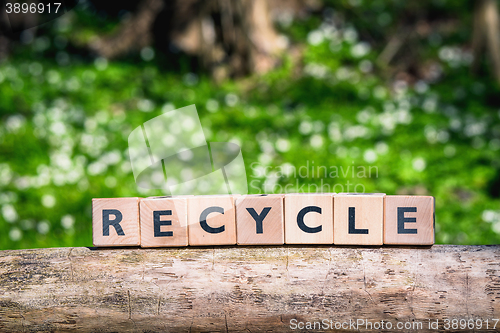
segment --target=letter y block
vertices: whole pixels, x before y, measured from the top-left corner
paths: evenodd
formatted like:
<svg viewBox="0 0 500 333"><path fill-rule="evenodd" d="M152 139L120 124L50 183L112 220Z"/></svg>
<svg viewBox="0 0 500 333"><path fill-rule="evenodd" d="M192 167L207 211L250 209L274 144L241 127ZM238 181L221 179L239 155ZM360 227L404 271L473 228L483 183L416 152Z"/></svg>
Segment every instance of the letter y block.
<svg viewBox="0 0 500 333"><path fill-rule="evenodd" d="M284 195L251 195L241 196L237 198L235 204L236 208L237 240L237 245L280 245L284 244L284 216L283 205Z"/></svg>

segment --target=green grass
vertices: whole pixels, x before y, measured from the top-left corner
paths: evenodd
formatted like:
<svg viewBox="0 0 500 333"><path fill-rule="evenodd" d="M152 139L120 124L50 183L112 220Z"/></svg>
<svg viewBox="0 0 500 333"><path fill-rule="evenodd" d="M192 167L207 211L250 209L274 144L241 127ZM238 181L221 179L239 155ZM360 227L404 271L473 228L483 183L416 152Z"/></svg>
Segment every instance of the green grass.
<svg viewBox="0 0 500 333"><path fill-rule="evenodd" d="M310 31L322 23L313 21L304 26L297 26L291 33L294 40L303 40L305 47L303 64L294 64L285 57L281 67L263 76L215 84L203 74L191 81L192 75L164 71L154 62L115 61L99 69L92 63L70 55L70 64L62 66L42 54L25 51L0 66L0 249L91 245L91 199L95 197L143 196L161 194L157 191L140 191L135 184L127 154L127 137L134 128L170 109L196 104L207 141L235 141L241 144L251 193L316 190L316 186L326 185L335 190L434 195L436 199L436 242L441 243L468 244L494 244L500 240L500 113L494 97L498 94L498 86L488 80L471 77L467 61L455 65L440 59L444 73L437 83L417 83L414 88L402 84L388 85L381 70L375 67L376 52L344 31L332 37L319 28L313 36ZM306 165L309 171L305 177L296 176L290 170L304 171ZM326 166L327 174L318 175L317 169ZM345 178L341 171L349 170Z"/></svg>

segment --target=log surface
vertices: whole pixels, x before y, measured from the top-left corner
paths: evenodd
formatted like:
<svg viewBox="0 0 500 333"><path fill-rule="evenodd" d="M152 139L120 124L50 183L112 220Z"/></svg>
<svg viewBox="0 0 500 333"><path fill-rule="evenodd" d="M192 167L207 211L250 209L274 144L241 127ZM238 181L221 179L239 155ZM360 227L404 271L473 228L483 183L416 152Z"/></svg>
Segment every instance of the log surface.
<svg viewBox="0 0 500 333"><path fill-rule="evenodd" d="M458 246L437 245L426 248L379 247L375 248L312 246L185 248L171 249L124 249L64 248L6 251L0 251L0 332L67 332L71 331L94 332L287 332L292 331L290 321L319 321L324 319L340 322L360 319L389 322L424 322L423 331L437 331L426 329L429 320L439 320L439 330L443 330L443 320L448 319L491 319L500 318L500 246Z"/></svg>

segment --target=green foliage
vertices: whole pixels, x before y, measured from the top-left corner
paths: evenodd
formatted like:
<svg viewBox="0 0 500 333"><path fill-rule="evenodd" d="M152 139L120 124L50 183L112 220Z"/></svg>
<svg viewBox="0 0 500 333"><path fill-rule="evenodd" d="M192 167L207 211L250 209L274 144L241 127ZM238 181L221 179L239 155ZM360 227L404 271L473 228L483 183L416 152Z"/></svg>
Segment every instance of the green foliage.
<svg viewBox="0 0 500 333"><path fill-rule="evenodd" d="M91 199L95 197L114 197L160 195L158 191L144 191L136 187L128 160L127 137L134 128L164 112L195 103L208 141L235 141L241 145L251 193L330 190L335 191L356 191L434 195L436 199L436 239L438 243L473 244L498 244L500 229L500 114L497 98L498 86L484 78L472 77L469 70L470 60L469 54L456 44L444 44L423 49L422 54L436 62L439 79L432 82L419 81L410 87L403 81L388 83L376 62L380 48L362 40L364 34L355 28L367 29L371 20L385 21L365 8L352 6L355 0L343 4L348 23L340 26L328 19L314 16L302 22L295 22L282 29L295 42L304 46L303 64L297 64L285 55L282 66L265 75L238 81L227 81L217 85L204 75L163 71L159 61L90 61L55 45L55 40L66 33L48 30L47 34L16 50L16 55L0 66L0 249L64 246L91 246ZM360 19L347 14L362 10ZM70 60L61 62L61 51ZM388 15L394 16L399 8L393 8ZM87 15L78 14L89 25ZM428 6L442 6L442 0ZM378 35L386 31L377 27ZM459 10L450 4L453 13Z"/></svg>

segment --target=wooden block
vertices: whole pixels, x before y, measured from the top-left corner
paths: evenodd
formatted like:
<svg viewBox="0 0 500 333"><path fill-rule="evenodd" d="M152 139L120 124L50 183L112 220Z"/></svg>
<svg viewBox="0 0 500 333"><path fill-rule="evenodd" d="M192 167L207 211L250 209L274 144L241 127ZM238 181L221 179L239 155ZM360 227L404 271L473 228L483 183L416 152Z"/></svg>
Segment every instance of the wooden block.
<svg viewBox="0 0 500 333"><path fill-rule="evenodd" d="M188 204L188 226L189 244L194 246L203 245L232 245L236 244L236 228L234 200L233 196L227 195L209 195L205 196L196 196L187 198Z"/></svg>
<svg viewBox="0 0 500 333"><path fill-rule="evenodd" d="M136 197L132 198L95 198L92 200L93 220L93 242L94 246L136 246L140 245L139 210L139 198Z"/></svg>
<svg viewBox="0 0 500 333"><path fill-rule="evenodd" d="M284 226L283 195L249 195L236 197L235 201L236 213L236 221L237 245L269 245L284 244Z"/></svg>
<svg viewBox="0 0 500 333"><path fill-rule="evenodd" d="M374 194L342 194L335 194L334 201L334 243L337 245L383 245L383 240L384 199L385 194L376 193Z"/></svg>
<svg viewBox="0 0 500 333"><path fill-rule="evenodd" d="M431 196L386 196L385 200L384 239L384 244L401 245L430 245L434 244L434 215L435 199Z"/></svg>
<svg viewBox="0 0 500 333"><path fill-rule="evenodd" d="M142 247L164 247L187 246L188 242L187 213L187 198L163 197L161 198L141 199L140 204L141 246Z"/></svg>
<svg viewBox="0 0 500 333"><path fill-rule="evenodd" d="M315 194L285 194L285 244L333 244L333 194Z"/></svg>

